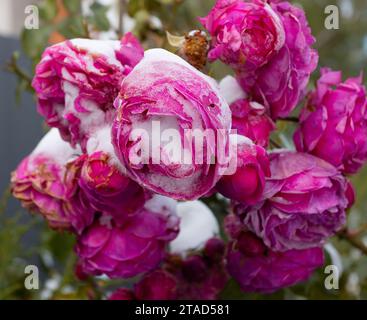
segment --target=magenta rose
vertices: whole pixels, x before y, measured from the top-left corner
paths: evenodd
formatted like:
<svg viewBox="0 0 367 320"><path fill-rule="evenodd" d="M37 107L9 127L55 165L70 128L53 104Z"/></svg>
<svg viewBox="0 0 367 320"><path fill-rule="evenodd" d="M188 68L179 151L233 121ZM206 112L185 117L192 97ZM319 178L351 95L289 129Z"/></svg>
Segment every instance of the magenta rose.
<svg viewBox="0 0 367 320"><path fill-rule="evenodd" d="M177 297L177 282L176 278L169 273L161 269L157 269L147 274L138 282L134 286L133 290L125 288L118 289L109 296L108 300L144 300L142 301L151 300L175 300Z"/></svg>
<svg viewBox="0 0 367 320"><path fill-rule="evenodd" d="M264 148L268 146L270 135L275 128L275 124L271 119L266 113L266 108L262 105L256 102L243 99L244 100L239 100L230 105L232 113L232 128L236 129L238 134L248 137L250 139L256 144Z"/></svg>
<svg viewBox="0 0 367 320"><path fill-rule="evenodd" d="M336 168L323 160L307 154L287 151L273 153L270 155L271 177L267 179L262 201L252 207L238 203L234 205L234 212L238 215L245 226L263 240L266 246L275 251L286 251L292 249L303 249L323 245L327 239L332 236L343 227L346 221L346 209L351 206L354 200L353 190L349 182L340 174Z"/></svg>
<svg viewBox="0 0 367 320"><path fill-rule="evenodd" d="M86 157L82 167L79 183L87 198L96 211L113 216L116 223L123 223L125 218L134 213L143 206L148 196L144 190L136 183L122 174L120 170L116 165L112 163L111 158L108 154L102 151L97 151Z"/></svg>
<svg viewBox="0 0 367 320"><path fill-rule="evenodd" d="M329 69L321 69L321 77L317 83L317 87L310 95L306 106L302 111L300 118L300 125L294 136L294 140L297 150L313 154L329 162L335 166L341 171L346 174L355 174L363 165L367 159L367 104L366 89L362 82L362 76L355 78L350 78L342 83L342 73L338 71L332 71Z"/></svg>
<svg viewBox="0 0 367 320"><path fill-rule="evenodd" d="M266 247L262 240L252 233L247 231L241 231L234 239L229 242L227 250L227 268L229 273L239 284L244 292L248 292L271 293L280 289L288 287L307 280L315 270L323 265L324 261L323 249L317 247L301 250L291 250L283 252L276 252Z"/></svg>
<svg viewBox="0 0 367 320"><path fill-rule="evenodd" d="M199 19L212 37L210 50L208 56L210 60L214 60L219 59L237 70L252 69L262 66L284 45L285 38L284 29L279 17L269 5L261 1L248 2L240 0L218 0L210 12L207 17Z"/></svg>
<svg viewBox="0 0 367 320"><path fill-rule="evenodd" d="M144 208L139 210L136 214L127 219L124 225L120 226L116 225L113 219L106 216L102 217L91 226L86 229L82 235L78 237L76 249L81 264L85 273L93 275L105 274L111 278L126 278L133 277L139 274L150 271L157 267L164 257L166 244L175 238L178 232L178 219L175 213L175 202L167 198L159 196L155 196L145 204Z"/></svg>
<svg viewBox="0 0 367 320"><path fill-rule="evenodd" d="M67 170L66 166L68 162L73 160L78 155L79 151L73 148L61 139L59 132L55 129L51 129L40 142L31 155L24 159L18 167L12 174L11 182L13 195L22 202L22 205L29 210L41 214L47 221L51 228L59 230L79 230L90 223L93 217L93 212L91 212L89 206L77 216L68 210L70 206L70 200L69 196L71 191L70 185L64 181L64 177Z"/></svg>
<svg viewBox="0 0 367 320"><path fill-rule="evenodd" d="M179 57L162 49L153 49L145 52L145 57L123 81L120 94L115 103L117 112L113 127L112 136L116 154L129 177L148 190L179 200L189 200L196 199L208 193L215 185L220 178L228 164L225 157L229 146L229 132L231 124L231 114L227 103L222 99L214 80L201 73ZM203 139L197 138L198 133Z"/></svg>
<svg viewBox="0 0 367 320"><path fill-rule="evenodd" d="M236 168L235 173L230 175L224 175L218 183L217 182L216 188L222 195L233 200L248 204L256 204L262 196L265 185L265 178L270 175L269 161L266 151L261 147L254 144L249 140L242 136L237 136L237 151L232 153L235 154Z"/></svg>
<svg viewBox="0 0 367 320"><path fill-rule="evenodd" d="M232 113L232 129L236 130L239 135L245 136L252 140L256 144L262 147L266 148L268 145L271 132L275 130L276 128L274 123L268 114L268 110L262 105L254 101L251 101L247 95L243 90L236 79L231 76L225 76L220 83L220 89L221 93L229 105Z"/></svg>
<svg viewBox="0 0 367 320"><path fill-rule="evenodd" d="M259 102L269 109L271 117L274 119L287 117L303 97L311 74L317 66L318 60L318 56L317 51L311 48L315 41L312 34L303 10L298 7L292 5L288 2L270 1L270 5L280 18L284 27L286 37L284 46L263 66L251 72L247 70L243 72L237 72L238 78L244 90L248 93L252 100Z"/></svg>
<svg viewBox="0 0 367 320"><path fill-rule="evenodd" d="M49 126L58 128L63 138L75 145L79 142L84 150L89 135L97 128L112 121L114 113L113 102L118 93L122 79L131 71L132 67L143 58L143 49L135 38L129 33L120 41L107 41L83 39L68 40L50 47L46 49L39 64L36 68L36 73L32 83L38 99L38 111L45 119Z"/></svg>

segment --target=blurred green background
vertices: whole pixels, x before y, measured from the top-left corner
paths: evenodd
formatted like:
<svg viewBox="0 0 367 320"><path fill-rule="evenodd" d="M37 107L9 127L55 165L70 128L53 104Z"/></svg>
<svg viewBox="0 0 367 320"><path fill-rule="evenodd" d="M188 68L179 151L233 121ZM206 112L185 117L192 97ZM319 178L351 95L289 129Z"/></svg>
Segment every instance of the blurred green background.
<svg viewBox="0 0 367 320"><path fill-rule="evenodd" d="M162 47L174 51L167 42L166 30L175 35L181 35L191 30L201 28L196 17L207 15L215 0L101 0L42 0L35 3L39 7L40 21L40 30L23 30L16 37L21 42L21 50L8 57L6 69L17 78L17 87L15 91L3 93L21 98L26 90L32 92L30 81L34 68L46 46L68 38L84 37L117 39L122 32L131 31L143 42L145 48ZM7 207L9 199L9 190L5 190L0 206L0 299L82 299L103 297L111 288L121 285L122 281L112 282L103 278L80 282L74 276L75 257L73 251L73 238L65 234L58 234L49 230L39 218L26 219L26 212ZM356 76L362 71L366 72L367 62L367 0L299 0L290 2L296 3L304 8L314 35L317 40L316 47L319 51L320 61L319 65L343 70L345 77ZM243 294L235 283L231 281L222 295L223 298L252 299L367 299L367 256L349 242L336 237L331 242L334 250L333 263L341 262L343 267L339 290L326 290L324 285L325 275L323 270L319 270L308 282L278 292L271 296ZM349 214L348 228L356 234L355 238L358 243L367 245L367 168L353 178L358 201ZM24 266L31 262L41 267L41 288L37 291L24 290ZM327 15L323 12L328 5L337 5L340 12L340 30L326 30L324 22ZM285 146L291 146L291 135L294 129L292 124L278 123L279 133L273 138ZM210 74L218 80L231 71L218 62L210 67ZM225 214L221 206L214 202L210 204L220 219ZM310 84L311 89L319 73L318 69L313 75ZM24 17L24 8L20 7L19 17ZM32 100L33 112L36 113L35 104ZM332 261L328 254L327 265ZM20 108L13 104L10 108Z"/></svg>

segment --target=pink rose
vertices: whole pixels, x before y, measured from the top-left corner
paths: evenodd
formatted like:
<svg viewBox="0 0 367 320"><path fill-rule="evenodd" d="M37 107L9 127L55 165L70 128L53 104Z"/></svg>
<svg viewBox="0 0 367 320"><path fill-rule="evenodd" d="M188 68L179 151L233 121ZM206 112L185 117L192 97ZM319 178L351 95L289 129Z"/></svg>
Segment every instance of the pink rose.
<svg viewBox="0 0 367 320"><path fill-rule="evenodd" d="M214 80L201 73L179 57L162 49L153 49L145 52L145 57L123 81L120 94L115 103L117 110L117 114L114 122L112 134L115 151L122 165L127 171L129 177L145 188L152 191L175 199L188 200L196 199L208 193L215 185L228 164L225 160L225 156L228 149L229 132L231 123L229 107L221 97L215 84ZM198 139L194 136L198 133L202 136L208 132L208 138Z"/></svg>
<svg viewBox="0 0 367 320"><path fill-rule="evenodd" d="M262 147L266 148L268 145L271 132L275 130L275 124L267 113L269 111L262 105L249 99L235 78L231 76L226 76L220 83L220 90L223 96L229 105L232 113L232 129L235 129L239 135L245 136L252 140L256 144Z"/></svg>
<svg viewBox="0 0 367 320"><path fill-rule="evenodd" d="M272 119L287 117L303 97L311 74L317 66L318 60L318 54L312 47L315 41L312 34L303 10L286 2L270 1L270 5L280 18L284 27L286 37L285 44L266 64L261 67L250 72L246 70L243 72L237 71L238 78L242 86L252 100L259 102L269 109Z"/></svg>
<svg viewBox="0 0 367 320"><path fill-rule="evenodd" d="M178 219L175 213L175 201L160 196L156 196L145 204L144 208L126 220L124 225L120 226L116 225L113 219L109 219L105 216L101 218L83 232L78 238L76 249L79 259L84 271L88 274L94 275L105 274L111 278L126 278L133 277L139 274L150 271L157 267L164 257L166 244L175 238L178 232Z"/></svg>
<svg viewBox="0 0 367 320"><path fill-rule="evenodd" d="M350 184L334 167L323 160L307 154L284 151L270 154L270 163L272 176L267 179L262 201L252 207L241 204L234 204L234 211L248 229L263 239L265 245L275 251L286 251L292 249L305 249L323 245L328 238L332 236L343 227L346 221L346 209L351 206L354 200L353 190Z"/></svg>
<svg viewBox="0 0 367 320"><path fill-rule="evenodd" d="M79 184L88 199L95 210L107 215L112 215L116 223L123 223L127 216L134 214L140 208L144 206L145 201L148 197L145 191L136 183L122 174L119 168L111 162L111 157L106 153L102 151L97 151L86 157L81 169Z"/></svg>
<svg viewBox="0 0 367 320"><path fill-rule="evenodd" d="M233 200L249 204L256 204L262 196L265 185L265 178L270 175L269 161L265 149L254 144L246 138L242 136L237 136L238 140L237 144L236 161L236 170L234 174L230 175L224 175L216 186L216 189L223 195Z"/></svg>
<svg viewBox="0 0 367 320"><path fill-rule="evenodd" d="M257 237L251 232L242 231L233 240L229 242L227 250L227 268L230 274L239 284L243 291L250 292L271 293L280 289L294 285L302 281L307 280L315 269L322 266L324 262L323 250L317 247L303 250L291 250L283 252L275 252L265 246L261 239Z"/></svg>
<svg viewBox="0 0 367 320"><path fill-rule="evenodd" d="M321 77L318 81L316 89L311 93L306 106L303 110L300 119L300 126L294 136L294 140L297 150L310 153L323 159L329 162L335 166L341 171L346 174L354 174L364 165L367 159L367 104L366 89L362 82L362 76L355 78L350 78L343 82L341 72L337 71L334 72L329 69L321 69Z"/></svg>
<svg viewBox="0 0 367 320"><path fill-rule="evenodd" d="M21 163L12 175L11 183L13 196L21 201L23 206L31 211L41 214L47 221L51 228L59 230L81 230L92 221L94 213L88 205L85 209L76 216L74 210L70 211L71 201L69 197L71 192L71 186L64 181L64 176L67 170L66 167L68 162L72 161L78 154L79 150L71 148L70 145L63 141L56 129L51 129L40 142L34 151L26 158Z"/></svg>
<svg viewBox="0 0 367 320"><path fill-rule="evenodd" d="M199 19L212 36L211 47L208 56L210 60L214 60L219 59L237 70L257 68L267 63L272 56L284 45L285 38L284 29L279 18L272 8L267 4L261 1L248 2L240 0L217 0L216 4L210 12L207 17Z"/></svg>
<svg viewBox="0 0 367 320"><path fill-rule="evenodd" d="M38 111L45 118L48 125L59 129L63 138L75 145L79 142L84 150L86 142L92 131L106 123L111 123L114 115L113 101L117 95L122 80L131 70L143 56L143 49L135 38L129 33L120 41L107 41L83 39L75 39L66 41L47 48L43 54L41 62L36 66L36 74L32 83L38 99Z"/></svg>

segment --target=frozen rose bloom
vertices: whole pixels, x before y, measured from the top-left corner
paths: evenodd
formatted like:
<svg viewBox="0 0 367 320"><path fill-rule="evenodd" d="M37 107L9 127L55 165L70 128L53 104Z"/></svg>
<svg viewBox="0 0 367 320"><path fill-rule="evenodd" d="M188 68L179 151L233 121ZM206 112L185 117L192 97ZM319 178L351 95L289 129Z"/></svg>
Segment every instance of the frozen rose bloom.
<svg viewBox="0 0 367 320"><path fill-rule="evenodd" d="M62 140L57 129L51 129L44 137L32 153L22 161L16 170L12 174L11 183L13 196L21 201L23 206L29 210L41 214L47 221L51 228L61 230L70 230L72 226L72 222L69 215L65 212L64 205L67 198L68 191L68 187L64 182L64 176L66 169L66 164L78 155L80 151L71 147L70 145Z"/></svg>
<svg viewBox="0 0 367 320"><path fill-rule="evenodd" d="M180 230L178 236L169 245L171 253L181 255L185 257L191 252L203 249L207 241L219 234L219 224L214 214L207 205L200 201L196 200L197 201L181 202L177 203L177 214L180 218Z"/></svg>
<svg viewBox="0 0 367 320"><path fill-rule="evenodd" d="M135 296L133 291L129 289L125 288L120 288L116 290L108 297L108 300L135 300Z"/></svg>
<svg viewBox="0 0 367 320"><path fill-rule="evenodd" d="M126 176L126 171L120 164L114 152L113 146L111 142L111 126L106 126L94 132L87 142L87 149L88 155L86 156L81 169L80 178L78 182L81 188L90 202L92 207L105 215L112 215L117 224L123 223L126 217L133 214L139 209L143 207L146 200L150 198L151 194L143 189L142 187Z"/></svg>
<svg viewBox="0 0 367 320"><path fill-rule="evenodd" d="M270 154L271 169L272 177L267 179L262 201L253 206L236 203L233 208L234 212L240 217L244 225L258 236L263 239L265 245L275 251L286 251L292 249L304 249L323 245L327 239L332 236L343 227L346 221L346 209L351 206L354 200L353 189L349 182L339 173L337 169L325 161L308 154L285 151Z"/></svg>
<svg viewBox="0 0 367 320"><path fill-rule="evenodd" d="M253 144L250 140L243 136L237 135L231 135L231 138L235 136L233 143L237 143L237 151L232 153L236 156L234 160L236 167L235 173L231 175L224 175L215 187L221 194L230 199L233 200L248 204L254 204L258 202L262 196L265 185L265 178L270 175L269 160L265 149L257 145Z"/></svg>
<svg viewBox="0 0 367 320"><path fill-rule="evenodd" d="M145 52L145 57L123 81L120 95L115 102L117 113L114 123L112 134L115 151L122 165L126 168L128 176L142 186L154 192L180 200L194 200L209 192L214 186L227 166L227 154L229 142L229 132L231 125L231 115L228 105L222 98L214 80L201 73L179 57L167 51L160 49L153 49Z"/></svg>
<svg viewBox="0 0 367 320"><path fill-rule="evenodd" d="M269 5L261 1L248 2L240 0L218 0L210 12L207 17L199 19L212 37L211 49L208 54L209 60L214 60L219 59L235 69L253 69L261 66L268 62L271 57L283 47L285 40L284 29L279 17Z"/></svg>
<svg viewBox="0 0 367 320"><path fill-rule="evenodd" d="M300 125L294 136L294 140L297 150L313 154L331 163L341 171L346 174L355 174L363 165L367 159L367 104L366 89L362 81L362 76L355 78L350 78L342 83L342 73L325 68L321 70L321 77L317 83L317 88L310 95L306 106L302 111L300 118Z"/></svg>
<svg viewBox="0 0 367 320"><path fill-rule="evenodd" d="M241 231L237 237L228 243L227 254L227 269L229 273L240 285L243 291L250 292L271 293L280 289L291 286L303 281L306 281L315 270L323 265L324 261L323 250L318 247L300 250L291 250L283 252L276 252L266 247L262 240L252 233L247 231Z"/></svg>
<svg viewBox="0 0 367 320"><path fill-rule="evenodd" d="M146 202L144 208L126 220L124 225L118 227L114 222L105 215L84 231L82 235L78 237L77 242L76 251L84 270L87 274L96 275L104 274L111 278L129 278L148 271L155 269L165 256L165 248L168 242L173 240L177 236L179 220L175 213L175 201L158 195Z"/></svg>
<svg viewBox="0 0 367 320"><path fill-rule="evenodd" d="M262 105L254 101L249 100L249 99L235 78L231 76L226 76L220 83L220 90L223 96L229 105L232 113L232 129L236 129L238 134L245 136L252 140L256 144L265 148L268 146L270 134L275 130L275 124L267 113L267 109Z"/></svg>
<svg viewBox="0 0 367 320"><path fill-rule="evenodd" d="M91 205L95 210L105 214L111 214L116 222L123 223L126 217L135 213L138 209L142 207L147 197L143 189L136 183L122 174L118 167L110 162L110 156L106 153L99 151L87 156L83 164L80 177L79 184L85 194Z"/></svg>
<svg viewBox="0 0 367 320"><path fill-rule="evenodd" d="M40 62L36 68L36 73L32 83L38 99L38 111L45 119L49 126L58 128L63 138L75 145L79 142L83 149L91 132L106 123L111 123L114 114L113 101L117 95L122 80L131 70L134 65L143 57L143 49L135 38L129 33L120 41L109 41L82 39L75 39L66 41L47 48L43 54Z"/></svg>
<svg viewBox="0 0 367 320"><path fill-rule="evenodd" d="M268 63L252 72L238 72L238 78L244 90L248 93L252 100L259 102L269 109L272 119L287 117L304 96L311 73L316 69L318 61L318 54L316 50L312 49L315 40L312 34L303 10L287 2L270 1L270 5L280 17L284 26L286 37L286 42L282 49L270 59Z"/></svg>

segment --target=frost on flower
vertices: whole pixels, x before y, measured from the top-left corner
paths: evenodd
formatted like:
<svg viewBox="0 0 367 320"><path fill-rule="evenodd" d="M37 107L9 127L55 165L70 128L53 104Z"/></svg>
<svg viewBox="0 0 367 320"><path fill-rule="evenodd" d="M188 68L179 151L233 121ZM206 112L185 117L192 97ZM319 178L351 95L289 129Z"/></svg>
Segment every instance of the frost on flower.
<svg viewBox="0 0 367 320"><path fill-rule="evenodd" d="M113 127L113 142L117 156L132 179L151 191L180 200L194 200L207 193L213 188L227 164L222 160L228 147L228 134L231 124L230 111L226 102L222 99L214 80L201 73L177 56L161 49L153 49L145 52L145 57L123 81L120 94L115 103L117 111ZM194 135L209 133L209 138L204 138L201 145Z"/></svg>
<svg viewBox="0 0 367 320"><path fill-rule="evenodd" d="M70 142L74 145L80 143L83 149L90 134L97 128L111 122L114 114L113 102L118 93L119 87L123 79L140 60L143 56L143 50L138 41L128 32L121 41L107 41L83 39L75 39L66 41L47 48L43 54L40 62L36 68L36 73L32 83L38 99L38 111L45 119L48 125L59 129L63 139Z"/></svg>
<svg viewBox="0 0 367 320"><path fill-rule="evenodd" d="M69 210L71 186L64 182L64 176L66 172L66 167L68 163L73 161L78 155L80 151L69 146L70 145L62 140L57 129L51 129L40 142L36 148L29 156L24 159L12 175L11 182L13 195L22 202L23 206L33 212L42 214L47 221L51 228L62 230L72 230L81 228L91 222L92 217L89 208L85 210L78 216L74 216L74 212Z"/></svg>

